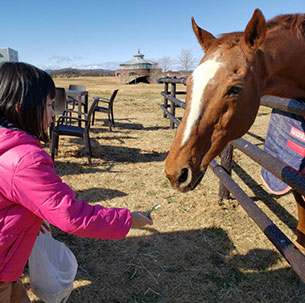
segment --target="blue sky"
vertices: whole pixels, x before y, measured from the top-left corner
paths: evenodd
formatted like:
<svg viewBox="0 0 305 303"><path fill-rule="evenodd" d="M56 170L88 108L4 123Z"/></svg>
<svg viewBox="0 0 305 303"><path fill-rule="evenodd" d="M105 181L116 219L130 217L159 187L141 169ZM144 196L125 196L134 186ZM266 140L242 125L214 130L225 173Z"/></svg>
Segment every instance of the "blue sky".
<svg viewBox="0 0 305 303"><path fill-rule="evenodd" d="M142 0L85 0L36 0L18 1L0 0L1 6L1 13L0 24L1 28L0 47L9 47L18 51L20 61L31 63L41 68L60 68L69 67L84 68L97 67L114 69L121 63L131 59L136 52L140 49L147 59L157 61L161 58L167 56L176 61L183 49L191 49L195 60L199 61L203 53L192 31L191 22L191 17L194 17L199 26L209 31L216 36L224 32L243 31L255 8L260 8L267 20L278 14L293 13L305 13L305 0L238 0L234 1L226 0L156 0L152 1Z"/></svg>

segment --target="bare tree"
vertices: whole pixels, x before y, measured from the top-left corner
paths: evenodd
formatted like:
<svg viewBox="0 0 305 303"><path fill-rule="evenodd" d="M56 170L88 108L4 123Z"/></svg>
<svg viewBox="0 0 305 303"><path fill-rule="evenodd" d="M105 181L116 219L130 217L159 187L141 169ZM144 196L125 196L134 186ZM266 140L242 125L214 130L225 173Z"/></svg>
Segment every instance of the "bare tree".
<svg viewBox="0 0 305 303"><path fill-rule="evenodd" d="M170 57L166 56L162 57L159 61L159 64L163 72L165 73L170 69L171 65L171 61Z"/></svg>
<svg viewBox="0 0 305 303"><path fill-rule="evenodd" d="M153 83L156 83L159 78L161 78L162 74L162 70L160 68L154 67L154 68L150 70L150 77Z"/></svg>
<svg viewBox="0 0 305 303"><path fill-rule="evenodd" d="M178 58L180 63L180 65L183 71L188 72L193 68L195 60L191 49L182 49L180 54Z"/></svg>

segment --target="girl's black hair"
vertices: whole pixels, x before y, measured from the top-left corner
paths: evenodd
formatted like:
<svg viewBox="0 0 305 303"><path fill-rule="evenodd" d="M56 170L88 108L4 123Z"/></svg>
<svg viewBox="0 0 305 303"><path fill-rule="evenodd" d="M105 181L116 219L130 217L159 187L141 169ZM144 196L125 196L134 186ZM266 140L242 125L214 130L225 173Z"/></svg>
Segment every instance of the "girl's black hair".
<svg viewBox="0 0 305 303"><path fill-rule="evenodd" d="M34 66L26 63L18 62L6 62L1 64L0 65L0 117L2 116L12 123L18 128L34 136L43 141L48 141L48 135L43 128L43 122L44 112L46 109L46 101L48 94L52 100L55 98L55 85L49 74Z"/></svg>

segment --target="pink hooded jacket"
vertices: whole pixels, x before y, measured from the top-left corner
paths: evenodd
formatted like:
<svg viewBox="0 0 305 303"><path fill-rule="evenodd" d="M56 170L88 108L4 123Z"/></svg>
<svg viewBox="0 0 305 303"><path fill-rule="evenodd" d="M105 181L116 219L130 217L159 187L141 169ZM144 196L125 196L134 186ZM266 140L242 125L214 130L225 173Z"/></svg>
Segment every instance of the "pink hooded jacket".
<svg viewBox="0 0 305 303"><path fill-rule="evenodd" d="M123 239L131 228L131 214L129 210L116 208L105 208L100 205L92 206L82 200L75 200L75 192L63 182L53 169L53 162L51 158L42 148L40 142L31 136L20 131L15 131L8 129L0 128L0 282L9 282L17 280L20 276L29 257L36 238L40 229L43 219L64 231L78 236L105 239Z"/></svg>

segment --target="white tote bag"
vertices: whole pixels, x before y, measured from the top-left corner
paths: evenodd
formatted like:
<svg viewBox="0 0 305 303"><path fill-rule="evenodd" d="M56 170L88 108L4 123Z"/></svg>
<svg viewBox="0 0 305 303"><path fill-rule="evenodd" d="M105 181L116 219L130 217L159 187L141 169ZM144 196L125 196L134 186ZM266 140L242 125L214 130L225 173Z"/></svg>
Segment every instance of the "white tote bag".
<svg viewBox="0 0 305 303"><path fill-rule="evenodd" d="M73 283L77 270L78 265L75 257L71 250L63 243L53 238L51 232L46 232L45 234L39 233L29 259L29 268L30 284L33 291L40 299L47 303L65 303L70 295L73 288Z"/></svg>

